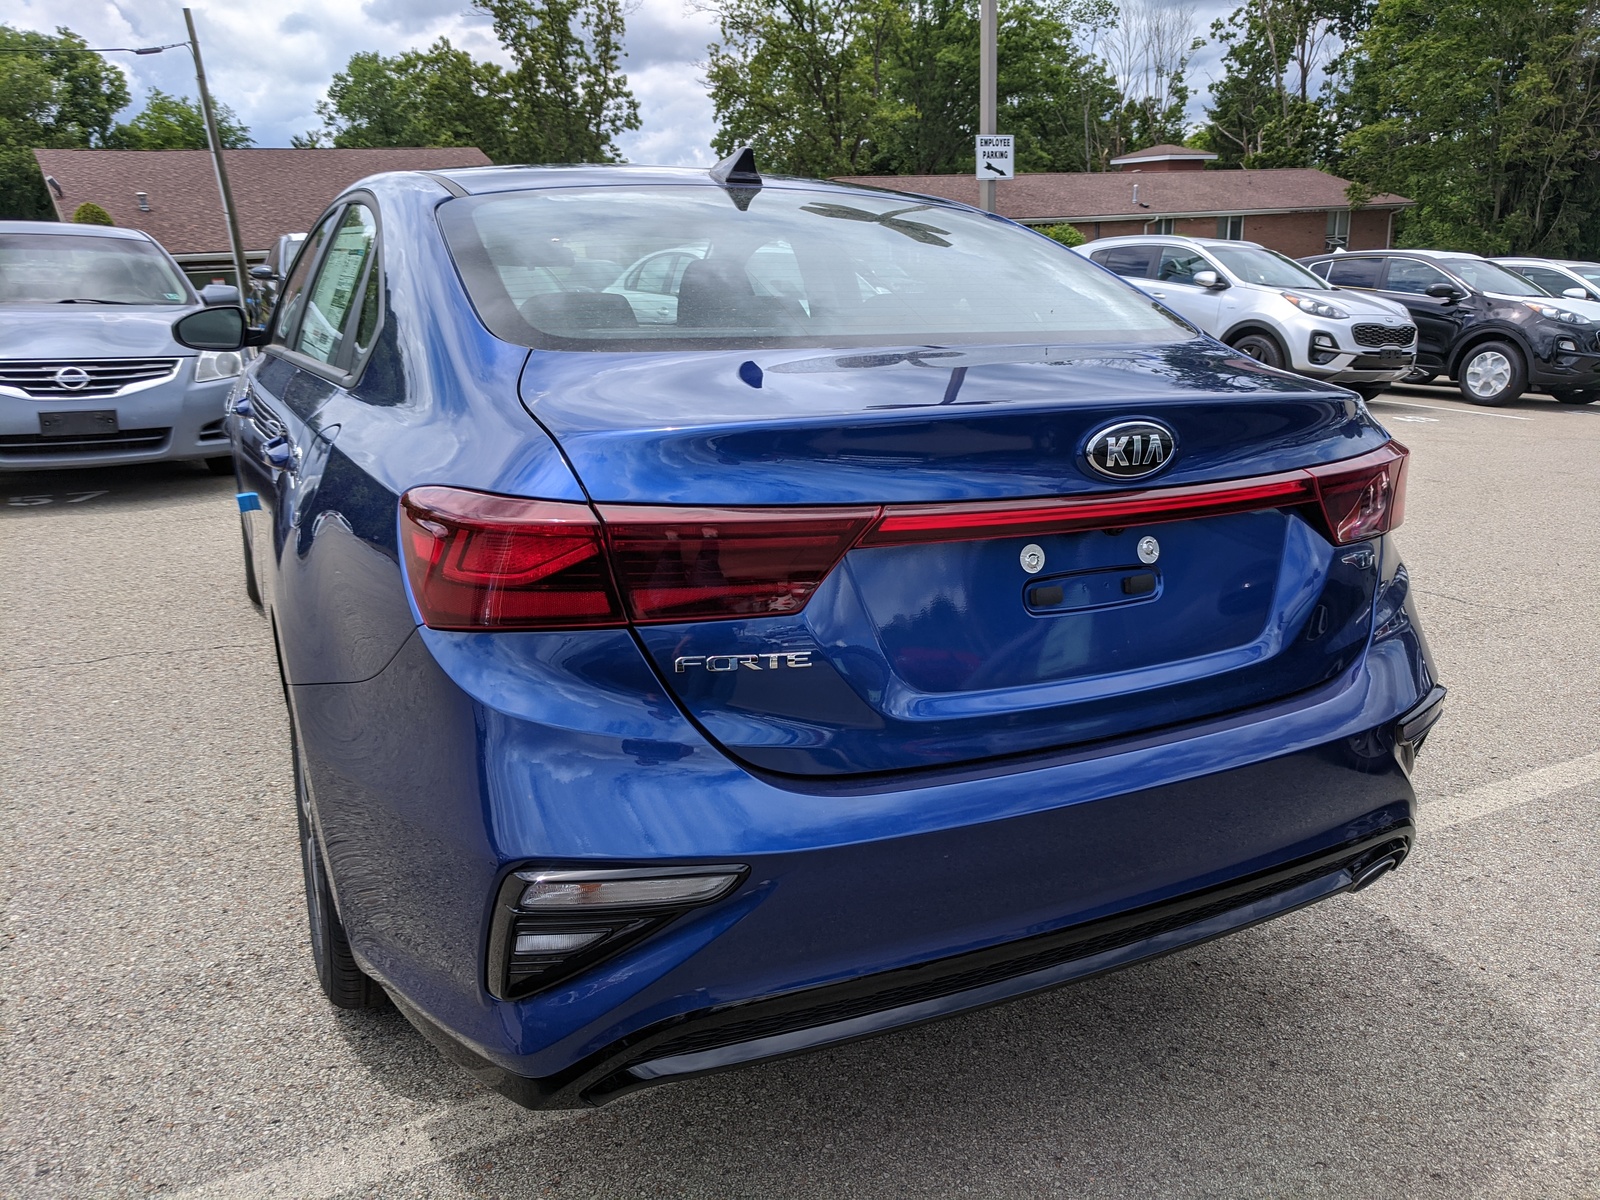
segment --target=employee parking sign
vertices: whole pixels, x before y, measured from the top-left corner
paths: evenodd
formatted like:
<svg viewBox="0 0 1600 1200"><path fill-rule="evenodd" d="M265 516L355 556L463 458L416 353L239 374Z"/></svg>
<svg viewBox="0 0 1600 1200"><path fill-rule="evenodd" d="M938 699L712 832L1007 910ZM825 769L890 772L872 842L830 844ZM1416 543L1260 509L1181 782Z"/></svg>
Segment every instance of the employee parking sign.
<svg viewBox="0 0 1600 1200"><path fill-rule="evenodd" d="M976 139L976 176L980 179L1014 179L1013 135L978 135Z"/></svg>

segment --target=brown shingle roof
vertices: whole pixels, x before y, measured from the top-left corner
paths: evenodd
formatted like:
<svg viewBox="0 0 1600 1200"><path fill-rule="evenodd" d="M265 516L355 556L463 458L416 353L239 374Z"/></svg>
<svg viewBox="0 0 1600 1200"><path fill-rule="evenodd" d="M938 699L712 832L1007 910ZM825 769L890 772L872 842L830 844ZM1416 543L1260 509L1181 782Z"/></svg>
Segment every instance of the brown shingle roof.
<svg viewBox="0 0 1600 1200"><path fill-rule="evenodd" d="M64 195L52 198L62 220L69 220L80 203L91 201L106 209L118 226L146 231L173 254L227 253L228 238L210 154L199 150L143 151L38 149L33 152L43 172L58 182ZM489 159L477 148L307 149L248 149L223 151L246 252L265 252L281 234L306 231L340 190L366 176L393 170L433 170L488 165ZM151 211L140 212L134 193L147 192Z"/></svg>
<svg viewBox="0 0 1600 1200"><path fill-rule="evenodd" d="M1001 215L1024 221L1148 220L1163 216L1241 214L1324 210L1349 207L1345 192L1349 182L1316 169L1286 168L1253 170L1217 170L1150 173L1032 173L996 183L996 208ZM977 203L977 180L970 175L848 176L840 181L973 203ZM1413 202L1398 195L1380 193L1367 202L1369 208L1400 208ZM1133 187L1139 188L1137 205L1133 198Z"/></svg>
<svg viewBox="0 0 1600 1200"><path fill-rule="evenodd" d="M1216 159L1219 155L1198 149L1175 144L1161 144L1119 156L1111 160L1114 163L1158 158L1181 157Z"/></svg>

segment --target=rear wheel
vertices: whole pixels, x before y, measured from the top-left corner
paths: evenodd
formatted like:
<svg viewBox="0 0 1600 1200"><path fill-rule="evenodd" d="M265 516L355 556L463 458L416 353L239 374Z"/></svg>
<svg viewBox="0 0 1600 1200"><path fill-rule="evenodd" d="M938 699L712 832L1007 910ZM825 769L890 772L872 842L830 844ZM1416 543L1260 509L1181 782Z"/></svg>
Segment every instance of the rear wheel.
<svg viewBox="0 0 1600 1200"><path fill-rule="evenodd" d="M1600 401L1600 390L1563 390L1550 393L1559 403L1569 405L1584 405Z"/></svg>
<svg viewBox="0 0 1600 1200"><path fill-rule="evenodd" d="M211 474L221 476L234 475L234 466L233 457L229 456L210 457L204 460L206 467Z"/></svg>
<svg viewBox="0 0 1600 1200"><path fill-rule="evenodd" d="M1488 341L1473 347L1462 357L1456 372L1459 389L1466 400L1479 405L1496 406L1511 402L1521 396L1527 385L1526 367L1520 352L1515 346L1503 341Z"/></svg>
<svg viewBox="0 0 1600 1200"><path fill-rule="evenodd" d="M1268 366L1281 369L1285 366L1285 355L1275 339L1269 335L1261 333L1246 333L1236 338L1231 344L1236 349L1251 358Z"/></svg>
<svg viewBox="0 0 1600 1200"><path fill-rule="evenodd" d="M389 1001L380 985L364 973L354 960L344 928L336 910L309 807L309 792L297 737L292 736L298 823L312 952L319 983L327 998L336 1008L351 1009L381 1007Z"/></svg>

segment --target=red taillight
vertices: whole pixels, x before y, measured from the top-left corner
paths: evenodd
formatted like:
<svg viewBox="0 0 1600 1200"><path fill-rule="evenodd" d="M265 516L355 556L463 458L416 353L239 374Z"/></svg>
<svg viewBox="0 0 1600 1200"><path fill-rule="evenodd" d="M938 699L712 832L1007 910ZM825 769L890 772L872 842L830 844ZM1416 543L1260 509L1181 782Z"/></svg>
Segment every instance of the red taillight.
<svg viewBox="0 0 1600 1200"><path fill-rule="evenodd" d="M1377 450L1357 458L1308 469L1308 474L1316 481L1321 508L1327 527L1325 531L1336 544L1342 545L1366 539L1398 528L1403 521L1406 474L1409 452L1401 443L1391 441Z"/></svg>
<svg viewBox="0 0 1600 1200"><path fill-rule="evenodd" d="M1154 489L1077 498L976 505L962 504L891 506L880 520L861 540L863 547L1066 533L1149 524L1299 505L1315 500L1315 483L1302 471L1241 481Z"/></svg>
<svg viewBox="0 0 1600 1200"><path fill-rule="evenodd" d="M401 500L401 541L412 590L427 626L437 629L539 629L619 626L625 623L604 553L600 524L587 505L502 497L444 487L420 487L407 492Z"/></svg>
<svg viewBox="0 0 1600 1200"><path fill-rule="evenodd" d="M425 623L435 629L575 629L797 613L850 549L1111 529L1294 506L1320 516L1335 544L1347 544L1396 529L1402 522L1407 449L1394 442L1357 459L1253 479L1043 501L791 509L705 509L607 505L596 513L586 504L518 499L442 487L416 487L401 498L401 541L412 589Z"/></svg>
<svg viewBox="0 0 1600 1200"><path fill-rule="evenodd" d="M696 509L601 506L615 573L633 620L642 623L786 614L800 611L815 590L878 515L877 506L818 510Z"/></svg>

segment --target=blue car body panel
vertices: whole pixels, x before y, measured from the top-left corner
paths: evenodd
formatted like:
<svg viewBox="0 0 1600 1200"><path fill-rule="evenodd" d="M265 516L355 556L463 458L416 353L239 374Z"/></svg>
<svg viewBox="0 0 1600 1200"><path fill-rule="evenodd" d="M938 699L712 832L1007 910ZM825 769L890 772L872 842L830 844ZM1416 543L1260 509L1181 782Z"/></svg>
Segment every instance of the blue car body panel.
<svg viewBox="0 0 1600 1200"><path fill-rule="evenodd" d="M251 557L271 613L338 911L360 962L424 1029L490 1078L554 1080L652 1030L712 1010L846 983L1106 920L1409 827L1413 801L1393 726L1438 688L1403 566L1389 537L1354 555L1331 547L1299 514L1272 510L1152 527L1163 546L1159 588L1147 598L1037 612L1011 586L993 594L970 583L1016 568L1017 539L854 550L797 615L554 633L455 633L425 628L400 564L397 512L403 492L427 484L570 502L718 505L889 503L1066 495L1108 490L1076 465L1086 435L1111 416L1159 416L1174 427L1184 454L1162 484L1227 480L1355 457L1388 438L1352 396L1263 370L1203 338L1160 349L967 347L936 361L926 351L615 354L533 351L495 339L475 317L432 215L453 193L434 178L403 174L357 185L383 215L385 322L361 377L343 386L269 349L247 374L254 419L231 418L243 490L260 493L264 509L246 516ZM485 986L485 947L497 887L518 865L747 863L739 890L586 971L522 1000L497 1000ZM815 650L819 666L782 696L757 674L689 677L674 660L751 645ZM1220 932L1348 886L1352 876L1330 872L1185 933L1106 953L1110 966ZM1049 580L1127 566L1140 530L1043 538ZM532 186L529 172L452 172L452 188L479 191ZM916 1020L1011 994L999 985L906 1013ZM538 187L614 181L611 171L541 173ZM295 451L286 468L272 465L265 446L279 430ZM1202 605L1200 585L1222 561L1232 582ZM1320 605L1324 634L1304 633Z"/></svg>

